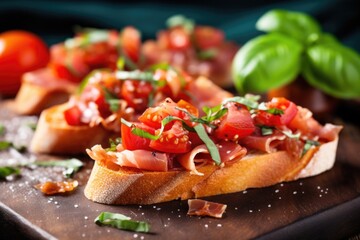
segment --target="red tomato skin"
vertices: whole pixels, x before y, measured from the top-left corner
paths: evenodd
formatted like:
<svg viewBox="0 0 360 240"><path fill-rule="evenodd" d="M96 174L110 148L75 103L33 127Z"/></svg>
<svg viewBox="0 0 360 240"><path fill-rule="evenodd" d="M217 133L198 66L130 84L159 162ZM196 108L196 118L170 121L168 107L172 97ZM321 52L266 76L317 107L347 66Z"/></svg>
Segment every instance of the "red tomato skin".
<svg viewBox="0 0 360 240"><path fill-rule="evenodd" d="M138 112L143 112L147 107L149 102L148 99L149 96L153 90L153 88L150 83L139 81L125 80L123 83L121 90L121 94L122 98L126 100L129 106L133 108Z"/></svg>
<svg viewBox="0 0 360 240"><path fill-rule="evenodd" d="M11 96L15 95L19 89L21 84L21 78L24 73L44 67L48 64L50 56L48 47L44 41L40 37L33 33L21 30L10 30L12 31L7 31L0 34L0 94Z"/></svg>
<svg viewBox="0 0 360 240"><path fill-rule="evenodd" d="M125 149L132 150L142 149L147 150L153 150L149 147L150 141L150 139L144 138L141 137L136 135L131 132L131 128L125 125L126 124L121 124L121 132L122 144ZM154 135L155 131L153 128L140 123L132 123L137 127Z"/></svg>
<svg viewBox="0 0 360 240"><path fill-rule="evenodd" d="M215 48L219 47L224 41L225 37L223 32L221 30L208 26L197 26L195 29L194 34L194 38L195 44L199 49L204 50Z"/></svg>
<svg viewBox="0 0 360 240"><path fill-rule="evenodd" d="M80 126L82 124L81 121L82 112L81 111L77 106L73 106L64 111L64 117L68 125L75 126Z"/></svg>
<svg viewBox="0 0 360 240"><path fill-rule="evenodd" d="M182 122L176 121L169 130L163 132L158 140L151 140L149 146L153 149L157 151L169 153L185 153L191 150L191 143L189 140L188 131L184 130L181 123Z"/></svg>
<svg viewBox="0 0 360 240"><path fill-rule="evenodd" d="M126 26L121 33L120 39L122 48L125 53L132 61L136 63L138 62L140 57L141 41L141 35L139 31L135 28L131 26Z"/></svg>
<svg viewBox="0 0 360 240"><path fill-rule="evenodd" d="M248 111L244 105L231 103L227 105L228 111L221 119L220 123L218 127L214 132L216 138L221 139L235 141L250 135L255 131L255 126L249 111Z"/></svg>
<svg viewBox="0 0 360 240"><path fill-rule="evenodd" d="M298 110L296 104L284 98L278 97L280 98L273 98L271 101L266 104L269 109L273 108L277 108L278 109L283 110L283 114L279 115L272 114L265 111L259 110L256 116L255 117L255 121L258 125L273 126L286 126L294 119L297 114Z"/></svg>

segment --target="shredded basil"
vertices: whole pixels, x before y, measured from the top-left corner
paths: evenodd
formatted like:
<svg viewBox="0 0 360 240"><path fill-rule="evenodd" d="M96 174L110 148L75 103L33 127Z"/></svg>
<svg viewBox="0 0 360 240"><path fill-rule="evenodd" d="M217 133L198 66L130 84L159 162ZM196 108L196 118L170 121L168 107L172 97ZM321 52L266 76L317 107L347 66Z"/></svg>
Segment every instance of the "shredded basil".
<svg viewBox="0 0 360 240"><path fill-rule="evenodd" d="M119 110L120 106L120 99L113 95L109 89L103 86L102 87L102 88L104 92L105 101L109 104L111 112L117 112Z"/></svg>
<svg viewBox="0 0 360 240"><path fill-rule="evenodd" d="M219 119L224 115L226 114L228 110L227 108L223 108L222 105L219 105L212 108L206 107L208 106L203 107L203 110L206 115L201 118L203 120L207 122L207 126L208 124L210 127L210 123L215 120Z"/></svg>
<svg viewBox="0 0 360 240"><path fill-rule="evenodd" d="M19 146L15 145L11 142L7 141L0 141L0 151L7 150L10 148L13 148L20 152L22 152L26 151L26 146Z"/></svg>
<svg viewBox="0 0 360 240"><path fill-rule="evenodd" d="M273 128L265 126L262 126L261 129L261 133L263 136L272 135L273 133Z"/></svg>
<svg viewBox="0 0 360 240"><path fill-rule="evenodd" d="M290 138L292 138L299 139L301 135L300 132L295 134L293 134L290 130L288 131L282 131L283 134Z"/></svg>
<svg viewBox="0 0 360 240"><path fill-rule="evenodd" d="M4 125L0 123L0 136L5 134L6 130L6 129Z"/></svg>
<svg viewBox="0 0 360 240"><path fill-rule="evenodd" d="M321 144L317 141L311 140L306 140L302 153L302 156L306 154L306 153L311 147L315 146L319 146Z"/></svg>
<svg viewBox="0 0 360 240"><path fill-rule="evenodd" d="M5 178L8 176L15 174L15 175L19 175L20 173L20 169L14 167L4 166L5 167L0 167L0 179Z"/></svg>
<svg viewBox="0 0 360 240"><path fill-rule="evenodd" d="M145 233L150 231L150 226L151 225L146 222L142 221L135 221L131 220L131 218L126 216L122 214L107 212L102 212L94 221L96 224L101 225L110 226L118 229L130 231L141 232L145 232Z"/></svg>
<svg viewBox="0 0 360 240"><path fill-rule="evenodd" d="M126 61L123 57L119 57L116 64L118 70L123 70L125 69Z"/></svg>
<svg viewBox="0 0 360 240"><path fill-rule="evenodd" d="M33 165L45 167L53 167L57 166L60 167L64 167L65 169L63 173L63 175L67 178L69 178L73 176L83 165L83 163L79 160L75 158L71 158L73 159L64 160L60 160L40 161L29 164L32 165Z"/></svg>
<svg viewBox="0 0 360 240"><path fill-rule="evenodd" d="M194 128L196 132L200 138L205 144L209 151L212 158L216 165L220 165L221 164L221 160L219 151L217 147L214 142L210 139L203 125L201 124L197 124Z"/></svg>
<svg viewBox="0 0 360 240"><path fill-rule="evenodd" d="M197 52L197 57L202 60L208 60L212 59L216 57L218 53L218 50L214 49L208 49L206 50L202 50Z"/></svg>
<svg viewBox="0 0 360 240"><path fill-rule="evenodd" d="M117 145L121 143L121 138L117 138L115 139L109 139L109 141L110 147L105 150L107 151L116 151L116 149Z"/></svg>
<svg viewBox="0 0 360 240"><path fill-rule="evenodd" d="M171 28L179 26L183 27L184 29L190 33L192 33L195 27L195 23L193 20L189 19L182 15L175 15L167 19L166 24L168 28Z"/></svg>
<svg viewBox="0 0 360 240"><path fill-rule="evenodd" d="M149 72L144 72L137 70L133 70L135 71L116 71L116 78L120 80L141 80L151 82L154 82L153 73Z"/></svg>
<svg viewBox="0 0 360 240"><path fill-rule="evenodd" d="M258 102L258 101L260 98L260 96L259 95L255 95L247 94L243 97L240 96L236 96L232 98L226 99L223 104L225 104L229 102L236 102L242 104L246 106L250 109L258 109L260 106Z"/></svg>

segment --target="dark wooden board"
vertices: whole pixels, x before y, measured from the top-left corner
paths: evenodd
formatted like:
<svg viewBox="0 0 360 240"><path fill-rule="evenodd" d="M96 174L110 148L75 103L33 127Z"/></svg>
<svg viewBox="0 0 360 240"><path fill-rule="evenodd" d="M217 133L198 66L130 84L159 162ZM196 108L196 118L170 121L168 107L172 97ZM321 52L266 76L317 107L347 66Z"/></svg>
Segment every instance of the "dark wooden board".
<svg viewBox="0 0 360 240"><path fill-rule="evenodd" d="M74 177L80 182L80 187L74 192L70 194L53 196L45 196L33 187L41 179L47 178L56 179L61 178L61 169L52 168L22 169L22 176L9 181L0 181L0 239L11 238L48 239L52 238L63 239L217 239L225 238L238 239L258 238L263 239L314 239L319 238L336 239L349 237L360 232L360 171L359 167L360 157L356 153L360 143L355 141L359 137L359 128L351 125L346 125L341 135L337 157L337 161L333 169L318 176L261 189L252 189L242 192L206 198L212 201L223 203L229 205L222 219L193 217L186 214L188 209L186 201L175 201L152 205L109 206L89 201L83 194L83 190L94 162L85 157L81 157L86 166ZM151 223L151 232L146 234L123 231L107 227L101 227L95 224L94 219L103 211L116 212L124 214L135 220L143 220ZM0 122L15 116L3 103L0 107L1 115ZM35 156L40 159L49 159L55 156ZM23 157L31 157L26 152Z"/></svg>

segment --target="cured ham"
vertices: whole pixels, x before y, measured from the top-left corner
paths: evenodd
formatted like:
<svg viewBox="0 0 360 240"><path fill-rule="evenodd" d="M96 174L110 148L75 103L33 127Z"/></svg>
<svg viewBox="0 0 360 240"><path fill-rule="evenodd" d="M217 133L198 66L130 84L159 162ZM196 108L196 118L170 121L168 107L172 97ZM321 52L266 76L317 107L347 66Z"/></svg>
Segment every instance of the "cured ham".
<svg viewBox="0 0 360 240"><path fill-rule="evenodd" d="M156 171L168 171L168 155L164 153L161 153L144 150L136 150L132 151L128 150L124 150L120 152L108 152L99 145L96 145L90 149L92 150L87 149L88 155L93 159L97 161L110 161L122 167L131 167L145 170Z"/></svg>
<svg viewBox="0 0 360 240"><path fill-rule="evenodd" d="M177 159L180 164L186 169L190 171L191 174L200 175L204 175L198 171L197 172L197 168L212 161L210 156L209 151L205 144L203 144L196 147L191 151L181 156ZM219 150L220 157L223 164L228 164L240 159L247 154L247 150L236 143L223 141L219 143L218 142L217 146Z"/></svg>
<svg viewBox="0 0 360 240"><path fill-rule="evenodd" d="M189 209L187 213L189 215L204 216L208 216L218 218L222 218L223 214L225 211L228 205L198 199L189 199L188 202Z"/></svg>
<svg viewBox="0 0 360 240"><path fill-rule="evenodd" d="M282 143L282 141L287 137L283 134L279 133L267 136L251 135L244 138L240 141L241 143L242 144L248 148L257 150L262 151L267 153L271 153L277 151L277 146Z"/></svg>

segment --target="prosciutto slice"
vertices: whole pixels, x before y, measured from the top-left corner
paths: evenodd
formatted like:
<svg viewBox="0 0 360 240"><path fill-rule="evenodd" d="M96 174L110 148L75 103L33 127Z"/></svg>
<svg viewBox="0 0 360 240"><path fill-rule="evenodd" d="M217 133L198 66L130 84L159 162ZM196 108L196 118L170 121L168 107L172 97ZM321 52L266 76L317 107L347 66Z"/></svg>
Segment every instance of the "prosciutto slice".
<svg viewBox="0 0 360 240"><path fill-rule="evenodd" d="M210 154L205 144L203 144L196 147L191 151L187 153L180 156L177 160L185 169L189 170L191 174L199 175L203 175L203 173L199 172L197 168L212 161ZM220 156L222 163L227 164L231 163L241 158L247 154L247 150L236 143L223 141L217 144L216 144L219 150Z"/></svg>
<svg viewBox="0 0 360 240"><path fill-rule="evenodd" d="M277 133L272 135L266 136L248 136L244 138L241 140L241 144L251 149L254 149L262 151L267 153L271 153L277 151L277 146L282 143L283 139L284 141L286 137L283 133Z"/></svg>
<svg viewBox="0 0 360 240"><path fill-rule="evenodd" d="M189 199L188 202L189 209L187 213L188 215L205 216L209 216L217 218L221 218L227 207L227 205L198 199Z"/></svg>
<svg viewBox="0 0 360 240"><path fill-rule="evenodd" d="M128 150L124 150L120 152L114 152L108 151L108 152L99 145L96 145L90 149L92 150L87 149L86 151L91 158L97 161L111 161L120 166L125 167L131 167L145 170L156 171L168 171L168 164L169 158L167 154L148 151L146 150L136 150L132 151Z"/></svg>

